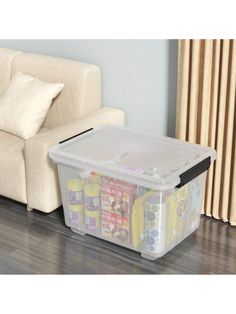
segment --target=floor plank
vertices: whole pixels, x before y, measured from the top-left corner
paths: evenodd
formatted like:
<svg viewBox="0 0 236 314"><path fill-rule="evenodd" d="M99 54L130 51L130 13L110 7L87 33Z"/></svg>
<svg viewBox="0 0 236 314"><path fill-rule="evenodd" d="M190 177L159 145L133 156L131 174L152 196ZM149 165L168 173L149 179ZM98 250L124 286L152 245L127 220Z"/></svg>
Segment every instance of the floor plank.
<svg viewBox="0 0 236 314"><path fill-rule="evenodd" d="M211 218L202 217L200 228L175 248L163 257L154 261L143 259L138 253L90 236L81 236L72 232L64 223L62 208L47 215L37 211L27 212L24 205L0 196L0 274L7 274L236 274L236 228Z"/></svg>

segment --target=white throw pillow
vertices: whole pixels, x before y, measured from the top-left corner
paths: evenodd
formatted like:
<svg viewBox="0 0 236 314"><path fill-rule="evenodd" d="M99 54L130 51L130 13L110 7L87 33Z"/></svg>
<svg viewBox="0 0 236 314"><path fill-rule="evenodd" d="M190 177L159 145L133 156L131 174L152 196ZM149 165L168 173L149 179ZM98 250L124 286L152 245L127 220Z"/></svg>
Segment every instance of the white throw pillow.
<svg viewBox="0 0 236 314"><path fill-rule="evenodd" d="M0 130L16 135L25 139L27 139L35 135L39 130L45 119L53 99L60 93L64 86L62 83L47 83L33 77L26 75L19 71L18 71L11 80L6 90L0 98Z"/></svg>

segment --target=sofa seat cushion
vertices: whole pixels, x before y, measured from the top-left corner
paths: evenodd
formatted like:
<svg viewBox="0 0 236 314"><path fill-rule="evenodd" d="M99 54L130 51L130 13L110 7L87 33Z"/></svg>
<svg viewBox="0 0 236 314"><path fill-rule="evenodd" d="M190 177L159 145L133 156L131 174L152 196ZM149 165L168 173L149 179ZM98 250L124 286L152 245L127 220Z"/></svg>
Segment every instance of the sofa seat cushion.
<svg viewBox="0 0 236 314"><path fill-rule="evenodd" d="M43 133L48 131L51 130L45 127L42 127L39 131L38 133Z"/></svg>
<svg viewBox="0 0 236 314"><path fill-rule="evenodd" d="M2 131L0 131L0 194L9 198L14 199L18 201L23 203L27 203L26 190L25 162L24 161L24 140L18 137Z"/></svg>

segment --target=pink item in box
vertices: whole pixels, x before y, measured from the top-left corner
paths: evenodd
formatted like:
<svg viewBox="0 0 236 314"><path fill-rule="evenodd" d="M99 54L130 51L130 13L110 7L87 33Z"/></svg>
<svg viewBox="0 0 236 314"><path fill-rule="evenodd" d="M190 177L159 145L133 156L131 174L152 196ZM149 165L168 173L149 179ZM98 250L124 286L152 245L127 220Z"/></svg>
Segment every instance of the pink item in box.
<svg viewBox="0 0 236 314"><path fill-rule="evenodd" d="M104 177L101 190L101 206L102 210L101 225L101 229L102 235L111 238L113 238L122 242L130 243L130 217L134 194L135 186L122 181L108 178Z"/></svg>

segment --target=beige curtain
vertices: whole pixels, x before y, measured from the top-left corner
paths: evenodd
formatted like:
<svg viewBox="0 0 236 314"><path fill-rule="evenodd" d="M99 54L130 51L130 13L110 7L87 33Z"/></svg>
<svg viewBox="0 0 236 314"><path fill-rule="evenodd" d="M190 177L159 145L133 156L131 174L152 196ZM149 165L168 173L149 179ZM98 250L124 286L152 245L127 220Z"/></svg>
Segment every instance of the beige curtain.
<svg viewBox="0 0 236 314"><path fill-rule="evenodd" d="M178 50L178 75L177 100L176 137L180 139L213 147L217 150L217 160L208 173L207 182L203 212L207 215L230 223L236 226L236 40L180 40Z"/></svg>

